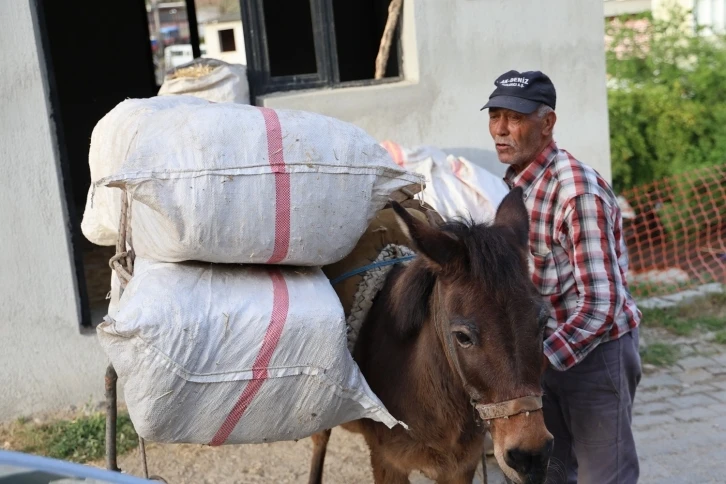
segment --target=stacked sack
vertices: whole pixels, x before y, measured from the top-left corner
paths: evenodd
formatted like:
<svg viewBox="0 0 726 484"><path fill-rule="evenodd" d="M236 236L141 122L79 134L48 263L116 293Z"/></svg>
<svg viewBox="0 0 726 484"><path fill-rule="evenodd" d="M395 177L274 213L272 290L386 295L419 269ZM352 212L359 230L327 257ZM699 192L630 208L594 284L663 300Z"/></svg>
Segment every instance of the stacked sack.
<svg viewBox="0 0 726 484"><path fill-rule="evenodd" d="M298 439L351 420L367 417L393 427L397 423L370 389L347 349L345 318L341 303L320 267L339 261L351 252L379 209L400 192L415 193L421 186L423 178L398 167L375 140L355 126L317 114L168 96L162 109L157 98L137 101L134 111L122 102L116 109L132 113L136 120L110 112L128 132L100 121L92 140L103 153L105 144L114 144L122 151L108 160L123 160L95 184L95 191L114 189L120 203L103 206L104 217L121 219L111 304L105 321L98 327L98 338L124 384L125 401L138 434L150 441L175 443L236 444Z"/></svg>
<svg viewBox="0 0 726 484"><path fill-rule="evenodd" d="M246 66L239 64L233 64L211 58L195 58L194 60L171 69L166 73L165 78L158 92L158 96L179 95L189 95L215 102L231 102L249 104L249 87L246 72Z"/></svg>
<svg viewBox="0 0 726 484"><path fill-rule="evenodd" d="M413 149L407 149L391 141L385 141L381 144L388 150L396 163L401 167L424 176L426 183L425 189L417 194L417 198L424 199L444 218L470 217L480 224L493 221L499 204L509 191L502 178L460 156L448 155L440 149L429 146L420 146Z"/></svg>

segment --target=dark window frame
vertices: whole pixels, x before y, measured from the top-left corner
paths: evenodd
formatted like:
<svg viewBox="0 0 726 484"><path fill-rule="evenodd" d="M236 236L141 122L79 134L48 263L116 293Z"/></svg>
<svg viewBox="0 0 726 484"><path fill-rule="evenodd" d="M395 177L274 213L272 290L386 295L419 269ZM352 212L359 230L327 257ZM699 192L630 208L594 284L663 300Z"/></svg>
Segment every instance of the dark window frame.
<svg viewBox="0 0 726 484"><path fill-rule="evenodd" d="M236 39L235 32L233 28L223 29L217 31L219 41L220 45L220 52L224 53L237 51L237 45ZM231 39L223 39L223 35L231 35ZM233 48L227 48L231 46Z"/></svg>
<svg viewBox="0 0 726 484"><path fill-rule="evenodd" d="M399 82L405 79L403 72L401 39L399 34L395 47L398 53L398 76L386 77L382 79L370 79L340 82L332 0L310 0L313 31L318 72L311 74L271 77L267 47L267 36L264 19L263 0L240 0L247 65L247 72L251 101L254 105L256 97L271 93L306 89L337 88L378 85ZM397 28L401 31L403 15L399 15Z"/></svg>

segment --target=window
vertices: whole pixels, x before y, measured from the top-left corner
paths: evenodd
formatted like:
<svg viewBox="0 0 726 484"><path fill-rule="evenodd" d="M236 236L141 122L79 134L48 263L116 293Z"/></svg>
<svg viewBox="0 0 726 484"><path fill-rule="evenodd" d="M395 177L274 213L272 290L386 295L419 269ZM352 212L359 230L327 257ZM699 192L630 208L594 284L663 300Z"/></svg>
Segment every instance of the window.
<svg viewBox="0 0 726 484"><path fill-rule="evenodd" d="M381 40L388 18L389 0L368 0L364 1L342 0L242 0L242 11L250 88L253 97L271 92L326 87L338 87L396 81L401 79L400 14L396 25L383 80L374 80L375 66Z"/></svg>
<svg viewBox="0 0 726 484"><path fill-rule="evenodd" d="M149 35L157 87L161 85L168 70L200 56L200 41L194 0L175 1L145 0ZM167 52L170 48L173 52Z"/></svg>
<svg viewBox="0 0 726 484"><path fill-rule="evenodd" d="M236 51L235 38L233 29L227 29L218 31L220 47L221 52L231 52Z"/></svg>

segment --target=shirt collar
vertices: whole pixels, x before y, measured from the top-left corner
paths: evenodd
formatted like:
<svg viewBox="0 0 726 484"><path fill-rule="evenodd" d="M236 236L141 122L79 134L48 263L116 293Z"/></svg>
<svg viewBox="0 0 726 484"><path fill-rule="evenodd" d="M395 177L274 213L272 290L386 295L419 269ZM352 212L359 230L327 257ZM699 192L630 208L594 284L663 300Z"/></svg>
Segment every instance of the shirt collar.
<svg viewBox="0 0 726 484"><path fill-rule="evenodd" d="M553 140L521 173L517 174L512 166L508 166L504 179L505 183L511 188L518 186L522 187L526 191L543 172L547 167L555 158L558 152L558 147Z"/></svg>

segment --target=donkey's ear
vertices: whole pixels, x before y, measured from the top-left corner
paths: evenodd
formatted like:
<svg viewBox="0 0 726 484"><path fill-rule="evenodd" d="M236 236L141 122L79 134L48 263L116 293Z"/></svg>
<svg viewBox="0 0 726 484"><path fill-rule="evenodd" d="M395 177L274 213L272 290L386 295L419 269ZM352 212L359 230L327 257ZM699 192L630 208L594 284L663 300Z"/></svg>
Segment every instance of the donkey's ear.
<svg viewBox="0 0 726 484"><path fill-rule="evenodd" d="M392 202L392 207L396 213L399 224L404 232L412 243L415 250L421 255L440 269L448 263L458 254L461 249L460 243L454 237L415 218L404 208L396 202Z"/></svg>
<svg viewBox="0 0 726 484"><path fill-rule="evenodd" d="M523 191L521 187L514 187L504 198L498 207L494 222L495 225L510 228L514 235L514 240L519 244L522 249L528 250L529 246L529 215L523 199Z"/></svg>

